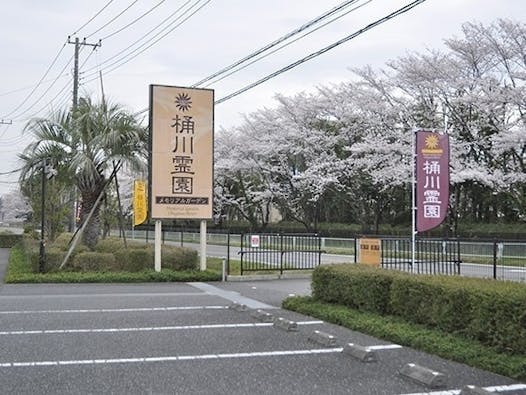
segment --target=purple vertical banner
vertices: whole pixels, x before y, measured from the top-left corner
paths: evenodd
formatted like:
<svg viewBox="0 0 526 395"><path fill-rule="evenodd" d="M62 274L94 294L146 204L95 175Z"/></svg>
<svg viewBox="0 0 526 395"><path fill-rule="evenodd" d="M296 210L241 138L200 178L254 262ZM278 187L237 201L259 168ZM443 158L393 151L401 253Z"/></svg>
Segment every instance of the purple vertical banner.
<svg viewBox="0 0 526 395"><path fill-rule="evenodd" d="M430 230L440 225L445 219L447 212L449 197L449 140L447 134L441 134L423 131L418 131L416 134L416 193L417 214L416 227L417 232L422 232Z"/></svg>

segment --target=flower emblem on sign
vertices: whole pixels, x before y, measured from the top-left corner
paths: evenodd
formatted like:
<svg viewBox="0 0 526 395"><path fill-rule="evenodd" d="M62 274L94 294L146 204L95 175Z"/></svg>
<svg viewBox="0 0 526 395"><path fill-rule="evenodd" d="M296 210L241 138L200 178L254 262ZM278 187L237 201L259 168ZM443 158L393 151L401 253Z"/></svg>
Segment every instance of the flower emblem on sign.
<svg viewBox="0 0 526 395"><path fill-rule="evenodd" d="M439 140L437 136L434 134L430 134L432 135L427 136L425 140L425 142L426 148L431 149L435 149L437 148L439 144Z"/></svg>
<svg viewBox="0 0 526 395"><path fill-rule="evenodd" d="M175 99L176 107L180 110L184 112L184 111L188 111L191 107L192 103L191 98L188 94L184 93L181 93L177 95Z"/></svg>

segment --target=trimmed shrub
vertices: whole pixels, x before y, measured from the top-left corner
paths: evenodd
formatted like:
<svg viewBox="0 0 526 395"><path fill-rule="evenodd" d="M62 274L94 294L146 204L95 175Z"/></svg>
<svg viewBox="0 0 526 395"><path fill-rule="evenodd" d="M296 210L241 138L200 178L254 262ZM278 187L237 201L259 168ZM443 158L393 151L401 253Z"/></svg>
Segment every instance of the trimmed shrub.
<svg viewBox="0 0 526 395"><path fill-rule="evenodd" d="M123 249L119 250L114 253L116 262L116 266L119 270L132 272L136 272L144 270L153 268L153 253L150 249L140 248L134 248L130 249Z"/></svg>
<svg viewBox="0 0 526 395"><path fill-rule="evenodd" d="M184 247L165 246L162 247L161 256L162 268L170 269L175 271L188 270L198 270L198 258L197 251Z"/></svg>
<svg viewBox="0 0 526 395"><path fill-rule="evenodd" d="M72 261L72 268L83 271L112 271L116 269L115 257L112 253L94 252L89 251L80 253L75 256Z"/></svg>
<svg viewBox="0 0 526 395"><path fill-rule="evenodd" d="M374 312L402 317L406 321L420 324L450 333L456 333L508 353L526 354L526 287L519 283L451 276L429 276L417 275L356 265L338 265L334 266L320 266L314 270L312 286L314 298L325 302L342 304L358 310Z"/></svg>
<svg viewBox="0 0 526 395"><path fill-rule="evenodd" d="M100 240L95 247L95 251L100 252L105 252L112 253L118 250L125 248L124 241L122 238L116 237L107 237L107 238ZM150 249L152 245L141 241L127 240L127 248L139 249L140 248Z"/></svg>
<svg viewBox="0 0 526 395"><path fill-rule="evenodd" d="M114 252L122 249L125 248L123 239L122 239L115 237L108 237L108 238L100 240L98 242L94 249L96 252L107 253L114 253Z"/></svg>
<svg viewBox="0 0 526 395"><path fill-rule="evenodd" d="M314 298L327 302L343 304L358 310L376 312L381 314L385 314L389 313L389 299L392 277L384 275L383 271L375 270L371 270L367 267L359 265L338 265L336 266L320 266L313 272L312 283L313 294Z"/></svg>
<svg viewBox="0 0 526 395"><path fill-rule="evenodd" d="M6 233L0 233L0 248L11 248L17 244L18 242L22 241L23 236L18 234Z"/></svg>

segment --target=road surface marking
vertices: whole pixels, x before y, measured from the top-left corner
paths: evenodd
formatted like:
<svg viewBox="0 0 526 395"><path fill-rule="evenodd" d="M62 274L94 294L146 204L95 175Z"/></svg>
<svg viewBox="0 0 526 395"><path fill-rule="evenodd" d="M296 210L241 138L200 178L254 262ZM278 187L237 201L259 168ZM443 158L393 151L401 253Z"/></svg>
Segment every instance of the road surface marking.
<svg viewBox="0 0 526 395"><path fill-rule="evenodd" d="M105 328L81 329L59 329L16 331L0 331L0 336L11 335L27 335L50 334L65 334L88 333L108 333L131 332L171 331L182 330L220 329L269 327L273 326L273 323L239 323L237 324L215 324L197 325L150 327L139 327L117 328ZM305 321L297 322L298 325L316 325L323 324L323 321Z"/></svg>
<svg viewBox="0 0 526 395"><path fill-rule="evenodd" d="M108 309L77 309L55 310L29 310L7 311L0 311L0 315L17 314L51 314L74 313L111 313L134 312L178 311L183 310L219 310L228 309L228 306L217 305L215 306L181 306L161 307L139 308L130 308Z"/></svg>
<svg viewBox="0 0 526 395"><path fill-rule="evenodd" d="M513 384L511 385L496 386L482 387L486 390L492 392L504 392L522 390L526 390L526 384ZM455 389L453 390L449 390L430 392L415 393L407 394L402 395L459 395L461 392L461 390Z"/></svg>
<svg viewBox="0 0 526 395"><path fill-rule="evenodd" d="M107 293L103 294L97 293L75 294L54 294L22 295L16 295L12 294L8 295L0 295L0 300L7 299L14 299L18 300L23 299L52 299L59 298L57 299L80 298L100 298L123 297L164 297L187 296L209 296L203 292L188 292L144 293L138 292L136 293Z"/></svg>
<svg viewBox="0 0 526 395"><path fill-rule="evenodd" d="M266 304L253 299L242 296L237 292L225 290L211 285L206 283L198 282L193 282L189 283L186 283L202 291L206 292L207 294L221 297L235 303L243 304L252 309L276 309L277 307Z"/></svg>

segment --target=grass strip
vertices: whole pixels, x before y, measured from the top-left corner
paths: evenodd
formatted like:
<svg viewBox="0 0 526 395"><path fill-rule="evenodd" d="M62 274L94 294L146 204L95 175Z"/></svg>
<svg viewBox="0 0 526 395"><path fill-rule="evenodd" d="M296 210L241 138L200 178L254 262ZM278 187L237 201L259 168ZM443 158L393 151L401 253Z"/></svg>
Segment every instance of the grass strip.
<svg viewBox="0 0 526 395"><path fill-rule="evenodd" d="M354 330L362 332L385 340L433 354L444 358L503 375L519 380L526 380L526 356L500 353L491 348L483 346L480 343L439 331L428 329L418 325L408 323L397 317L389 316L382 316L370 313L357 311L344 306L319 302L309 297L291 297L284 300L283 308L304 314Z"/></svg>

